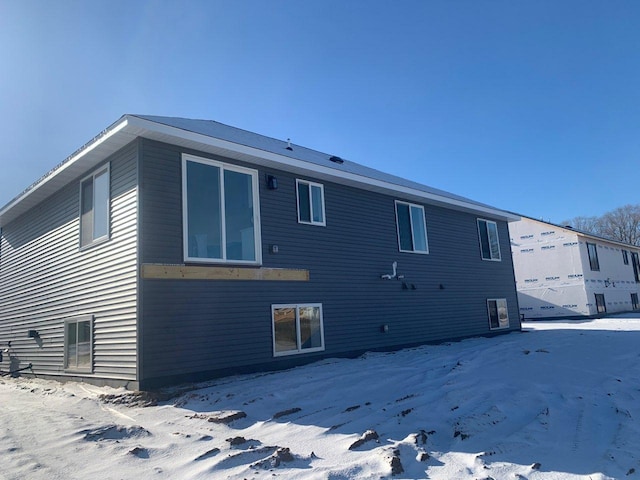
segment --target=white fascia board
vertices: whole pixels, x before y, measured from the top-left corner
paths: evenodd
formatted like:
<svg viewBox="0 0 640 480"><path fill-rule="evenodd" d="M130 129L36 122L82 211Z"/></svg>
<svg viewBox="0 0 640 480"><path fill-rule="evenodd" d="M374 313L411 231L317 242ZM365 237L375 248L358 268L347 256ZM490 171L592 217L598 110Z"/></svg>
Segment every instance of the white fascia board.
<svg viewBox="0 0 640 480"><path fill-rule="evenodd" d="M0 226L4 225L48 197L78 175L81 171L73 171L80 161L96 153L99 148L106 145L110 141L116 138L118 139L111 150L116 150L132 139L130 138L117 138L129 124L126 117L122 117L119 121L99 134L69 157L35 182L7 204L0 211ZM97 164L112 152L104 154L99 154L93 163ZM93 165L81 167L84 172Z"/></svg>
<svg viewBox="0 0 640 480"><path fill-rule="evenodd" d="M147 134L140 134L149 138L162 140L153 134L181 139L198 144L191 147L195 149L202 149L201 145L211 147L215 150L220 150L233 153L232 158L244 160L252 163L275 168L279 167L296 172L307 172L320 178L330 179L333 181L359 187L366 186L371 190L402 195L409 198L422 200L455 209L480 213L506 221L518 221L520 217L512 213L447 197L344 171L260 149L193 132L135 117L129 117L130 124L145 130ZM170 139L164 139L169 143Z"/></svg>

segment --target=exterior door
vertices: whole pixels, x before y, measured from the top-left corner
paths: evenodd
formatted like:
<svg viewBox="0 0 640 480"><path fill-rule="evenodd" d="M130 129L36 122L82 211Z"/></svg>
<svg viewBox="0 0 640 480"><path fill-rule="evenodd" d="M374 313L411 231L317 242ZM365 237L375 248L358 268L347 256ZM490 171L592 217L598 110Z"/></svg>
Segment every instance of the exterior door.
<svg viewBox="0 0 640 480"><path fill-rule="evenodd" d="M595 294L596 305L598 314L606 313L606 306L604 294Z"/></svg>

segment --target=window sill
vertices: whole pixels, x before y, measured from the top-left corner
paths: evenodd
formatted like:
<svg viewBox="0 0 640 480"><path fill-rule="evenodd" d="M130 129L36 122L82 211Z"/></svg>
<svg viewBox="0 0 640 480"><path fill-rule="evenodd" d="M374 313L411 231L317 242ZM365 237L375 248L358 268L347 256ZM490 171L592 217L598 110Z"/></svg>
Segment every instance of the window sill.
<svg viewBox="0 0 640 480"><path fill-rule="evenodd" d="M93 241L92 242L85 245L81 245L79 248L79 252L85 251L97 246L108 242L111 240L110 236L105 236L107 237L102 237Z"/></svg>
<svg viewBox="0 0 640 480"><path fill-rule="evenodd" d="M325 350L324 346L320 348L306 349L298 351L298 350L294 351L278 352L274 352L274 357L282 357L299 355L304 354L320 352L325 351Z"/></svg>

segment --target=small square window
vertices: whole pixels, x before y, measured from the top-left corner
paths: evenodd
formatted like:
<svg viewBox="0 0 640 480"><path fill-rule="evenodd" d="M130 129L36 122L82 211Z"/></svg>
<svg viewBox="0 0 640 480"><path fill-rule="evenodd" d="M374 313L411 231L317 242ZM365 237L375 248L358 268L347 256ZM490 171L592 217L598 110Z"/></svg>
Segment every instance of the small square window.
<svg viewBox="0 0 640 480"><path fill-rule="evenodd" d="M110 183L109 166L108 163L105 167L95 172L81 181L80 188L80 246L83 247L102 240L108 239L109 235L110 211Z"/></svg>
<svg viewBox="0 0 640 480"><path fill-rule="evenodd" d="M296 304L292 305L272 305L272 312L273 344L274 356L278 356L313 352L324 350L323 316L321 304Z"/></svg>
<svg viewBox="0 0 640 480"><path fill-rule="evenodd" d="M93 362L93 318L90 316L76 319L70 319L65 321L64 369L68 370L88 372L92 372Z"/></svg>
<svg viewBox="0 0 640 480"><path fill-rule="evenodd" d="M501 261L501 256L500 249L497 226L496 222L482 219L477 220L481 251L481 258L485 260Z"/></svg>
<svg viewBox="0 0 640 480"><path fill-rule="evenodd" d="M490 330L509 328L509 319L506 299L488 299L487 303L489 319Z"/></svg>
<svg viewBox="0 0 640 480"><path fill-rule="evenodd" d="M397 230L399 249L402 252L421 253L425 254L429 253L424 208L420 205L412 204L400 201L395 201L396 212Z"/></svg>
<svg viewBox="0 0 640 480"><path fill-rule="evenodd" d="M296 180L298 208L298 222L306 224L325 226L324 188L322 184L315 183L298 179Z"/></svg>

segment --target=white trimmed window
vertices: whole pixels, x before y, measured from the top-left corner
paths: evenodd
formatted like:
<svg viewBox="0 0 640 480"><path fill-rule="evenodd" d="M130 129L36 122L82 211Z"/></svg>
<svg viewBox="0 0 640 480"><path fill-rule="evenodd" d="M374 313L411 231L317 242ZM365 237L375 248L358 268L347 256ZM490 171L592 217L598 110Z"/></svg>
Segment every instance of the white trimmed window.
<svg viewBox="0 0 640 480"><path fill-rule="evenodd" d="M497 226L496 222L483 219L477 219L478 230L481 250L481 256L483 260L501 261L501 257Z"/></svg>
<svg viewBox="0 0 640 480"><path fill-rule="evenodd" d="M275 356L279 356L312 352L324 350L323 316L321 304L290 304L288 305L272 305L273 350Z"/></svg>
<svg viewBox="0 0 640 480"><path fill-rule="evenodd" d="M109 238L110 208L110 172L109 163L107 165L96 171L82 180L80 184L80 246L83 247Z"/></svg>
<svg viewBox="0 0 640 480"><path fill-rule="evenodd" d="M399 250L405 252L428 254L428 244L424 208L420 205L399 201L395 201L396 216Z"/></svg>
<svg viewBox="0 0 640 480"><path fill-rule="evenodd" d="M257 171L189 155L183 154L182 176L183 180L183 244L185 261L221 263L259 264L261 260L261 247Z"/></svg>
<svg viewBox="0 0 640 480"><path fill-rule="evenodd" d="M326 225L325 217L324 198L324 188L322 184L297 179L296 182L298 213L298 222L300 223L323 226Z"/></svg>
<svg viewBox="0 0 640 480"><path fill-rule="evenodd" d="M489 320L489 325L491 330L509 328L509 321L507 303L506 299L502 298L503 299L488 299L487 304Z"/></svg>
<svg viewBox="0 0 640 480"><path fill-rule="evenodd" d="M93 316L86 316L73 319L65 320L64 368L68 370L88 372L92 372L93 360Z"/></svg>

